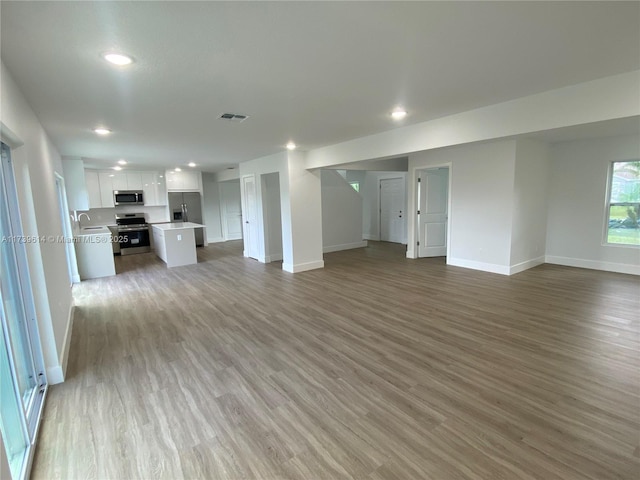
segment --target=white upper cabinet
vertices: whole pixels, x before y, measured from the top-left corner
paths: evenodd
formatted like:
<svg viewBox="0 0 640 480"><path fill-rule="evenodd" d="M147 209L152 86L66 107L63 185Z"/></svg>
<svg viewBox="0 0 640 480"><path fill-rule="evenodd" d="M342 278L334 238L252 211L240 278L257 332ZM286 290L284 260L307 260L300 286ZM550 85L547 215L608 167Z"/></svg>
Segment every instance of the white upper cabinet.
<svg viewBox="0 0 640 480"><path fill-rule="evenodd" d="M89 170L85 170L84 172L86 188L88 193L89 204L89 208L102 208L102 203L101 192L99 180L99 176L97 171Z"/></svg>
<svg viewBox="0 0 640 480"><path fill-rule="evenodd" d="M202 187L201 172L197 171L187 171L175 172L169 169L166 173L166 181L167 191L189 191L202 192Z"/></svg>
<svg viewBox="0 0 640 480"><path fill-rule="evenodd" d="M126 174L127 186L127 190L143 190L143 184L140 172L127 172Z"/></svg>
<svg viewBox="0 0 640 480"><path fill-rule="evenodd" d="M166 205L167 201L165 182L164 176L158 172L135 172L117 173L108 171L86 170L84 175L89 197L89 202L90 208L109 208L114 207L113 190L139 190L143 191L145 206L162 206Z"/></svg>
<svg viewBox="0 0 640 480"><path fill-rule="evenodd" d="M78 158L64 158L62 161L65 187L68 205L69 210L89 210L89 199L85 181L84 170L84 165L82 159Z"/></svg>
<svg viewBox="0 0 640 480"><path fill-rule="evenodd" d="M141 175L141 181L144 198L144 202L145 206L161 206L166 205L166 191L163 176L155 172L143 172Z"/></svg>
<svg viewBox="0 0 640 480"><path fill-rule="evenodd" d="M129 190L127 179L127 174L123 173L117 173L113 174L109 174L109 178L111 178L112 186L112 190Z"/></svg>
<svg viewBox="0 0 640 480"><path fill-rule="evenodd" d="M115 178L115 174L106 172L98 172L100 191L101 201L101 205L103 208L114 207L113 190L117 190L119 188L114 188L114 184L113 179Z"/></svg>

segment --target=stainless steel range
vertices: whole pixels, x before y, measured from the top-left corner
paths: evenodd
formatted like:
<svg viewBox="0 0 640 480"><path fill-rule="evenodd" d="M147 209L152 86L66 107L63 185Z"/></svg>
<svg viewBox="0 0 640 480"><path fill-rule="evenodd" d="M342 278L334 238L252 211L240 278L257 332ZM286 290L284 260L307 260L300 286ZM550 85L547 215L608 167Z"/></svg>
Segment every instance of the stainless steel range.
<svg viewBox="0 0 640 480"><path fill-rule="evenodd" d="M117 233L119 240L120 254L125 255L150 252L150 243L149 226L146 222L145 217L143 213L129 213L125 214L116 214Z"/></svg>

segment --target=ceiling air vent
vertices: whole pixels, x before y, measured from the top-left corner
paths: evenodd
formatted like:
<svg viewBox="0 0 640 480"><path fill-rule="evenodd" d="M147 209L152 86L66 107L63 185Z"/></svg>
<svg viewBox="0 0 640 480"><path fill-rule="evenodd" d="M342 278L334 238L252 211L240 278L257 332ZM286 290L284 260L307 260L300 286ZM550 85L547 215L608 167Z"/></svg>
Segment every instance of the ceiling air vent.
<svg viewBox="0 0 640 480"><path fill-rule="evenodd" d="M247 115L228 113L224 113L218 118L225 120L233 122L239 123L247 119L248 117Z"/></svg>

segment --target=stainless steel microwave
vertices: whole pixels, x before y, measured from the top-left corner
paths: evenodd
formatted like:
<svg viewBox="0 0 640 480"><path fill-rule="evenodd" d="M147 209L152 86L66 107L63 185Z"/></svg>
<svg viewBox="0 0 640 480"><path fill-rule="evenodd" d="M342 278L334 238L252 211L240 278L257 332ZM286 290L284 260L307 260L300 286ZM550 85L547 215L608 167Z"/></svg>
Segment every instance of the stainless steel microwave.
<svg viewBox="0 0 640 480"><path fill-rule="evenodd" d="M114 205L144 205L144 200L143 191L139 190L113 190L114 201Z"/></svg>

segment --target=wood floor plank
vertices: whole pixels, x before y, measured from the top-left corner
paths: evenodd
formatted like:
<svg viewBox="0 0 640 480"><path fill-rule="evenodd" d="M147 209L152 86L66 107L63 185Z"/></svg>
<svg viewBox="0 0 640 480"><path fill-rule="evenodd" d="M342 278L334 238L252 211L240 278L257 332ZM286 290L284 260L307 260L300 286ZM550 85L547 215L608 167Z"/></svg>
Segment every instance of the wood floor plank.
<svg viewBox="0 0 640 480"><path fill-rule="evenodd" d="M32 479L254 479L259 480L380 479L631 480L640 479L640 279L634 276L548 265L542 265L510 277L447 266L442 258L408 260L400 245L373 242L366 248L326 254L325 268L293 275L281 270L281 263L263 264L242 257L242 242L234 241L198 249L198 265L169 269L151 253L116 258L117 276L83 282L73 288L75 311L67 380L50 388L32 472Z"/></svg>

